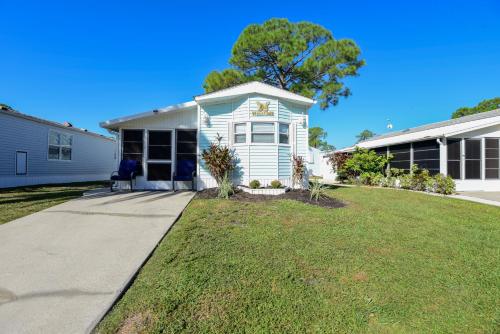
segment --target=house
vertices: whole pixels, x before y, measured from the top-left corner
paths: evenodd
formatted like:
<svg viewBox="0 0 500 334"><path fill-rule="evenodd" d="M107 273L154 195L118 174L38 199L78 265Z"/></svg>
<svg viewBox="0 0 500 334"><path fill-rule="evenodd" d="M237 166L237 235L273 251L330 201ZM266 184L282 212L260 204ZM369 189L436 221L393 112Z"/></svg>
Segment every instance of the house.
<svg viewBox="0 0 500 334"><path fill-rule="evenodd" d="M193 101L174 105L165 108L102 122L101 126L117 134L120 159L133 159L140 162L139 175L134 186L140 189L171 189L173 176L180 161L190 160L196 162L196 181L198 190L217 186L201 158L201 153L220 137L222 145L227 145L235 152L236 168L233 174L233 182L237 185L248 185L251 180L258 179L263 186L267 185L273 180L280 180L283 185L291 187L292 169L291 155L302 156L307 163L308 151L308 110L316 101L260 82L251 82L210 93L196 96ZM180 182L179 187L188 187L191 182Z"/></svg>
<svg viewBox="0 0 500 334"><path fill-rule="evenodd" d="M309 147L309 151L308 162L307 167L309 176L314 176L322 178L325 181L334 181L336 178L336 174L333 170L331 165L329 162L329 156L330 152L325 152L313 147Z"/></svg>
<svg viewBox="0 0 500 334"><path fill-rule="evenodd" d="M115 159L116 140L82 129L75 128L69 123L62 124L42 119L24 114L2 105L0 109L0 188L42 184L49 184L103 180L109 180L110 173L114 170L116 164Z"/></svg>
<svg viewBox="0 0 500 334"><path fill-rule="evenodd" d="M379 154L392 154L393 158L390 164L391 167L409 170L412 164L416 164L421 168L428 169L431 174L441 173L450 176L455 179L457 191L500 191L499 147L500 143L500 109L472 115L385 134L371 138L355 145L361 147L375 150ZM340 151L352 152L356 146L353 146Z"/></svg>

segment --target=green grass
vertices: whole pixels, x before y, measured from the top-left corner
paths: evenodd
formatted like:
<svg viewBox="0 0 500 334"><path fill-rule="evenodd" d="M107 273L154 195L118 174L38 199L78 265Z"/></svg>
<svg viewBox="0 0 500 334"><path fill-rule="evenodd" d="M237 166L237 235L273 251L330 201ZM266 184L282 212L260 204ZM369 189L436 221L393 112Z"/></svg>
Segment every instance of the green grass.
<svg viewBox="0 0 500 334"><path fill-rule="evenodd" d="M328 193L350 204L342 209L326 209L292 201L245 203L220 200L194 200L139 274L129 290L96 329L101 333L128 332L172 333L177 332L202 333L302 333L306 332L361 333L498 333L500 312L500 208L458 200L396 190L360 188L338 188Z"/></svg>
<svg viewBox="0 0 500 334"><path fill-rule="evenodd" d="M6 189L0 190L0 225L10 221L50 207L74 198L80 197L84 191L103 186L103 182L87 182L83 183L77 183L57 185L31 186Z"/></svg>

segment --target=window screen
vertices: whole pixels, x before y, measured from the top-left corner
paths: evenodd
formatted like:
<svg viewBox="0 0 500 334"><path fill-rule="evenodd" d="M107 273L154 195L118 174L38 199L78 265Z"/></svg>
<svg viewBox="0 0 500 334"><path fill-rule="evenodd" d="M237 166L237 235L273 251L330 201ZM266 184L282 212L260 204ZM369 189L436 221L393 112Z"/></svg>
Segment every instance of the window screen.
<svg viewBox="0 0 500 334"><path fill-rule="evenodd" d="M500 138L485 138L485 179L496 179L500 178Z"/></svg>
<svg viewBox="0 0 500 334"><path fill-rule="evenodd" d="M447 170L448 175L454 179L461 179L461 166L460 162L461 154L461 139L447 139Z"/></svg>
<svg viewBox="0 0 500 334"><path fill-rule="evenodd" d="M179 161L184 160L189 160L194 161L196 166L197 156L196 157L197 152L197 130L177 130L177 142L176 147L177 167L180 167ZM181 174L181 170L177 170L178 175Z"/></svg>
<svg viewBox="0 0 500 334"><path fill-rule="evenodd" d="M387 156L387 147L380 147L373 149L376 153L378 155Z"/></svg>
<svg viewBox="0 0 500 334"><path fill-rule="evenodd" d="M418 142L413 142L413 163L417 165L421 169L427 169L430 173L432 175L438 174L440 171L440 146L435 139L431 140Z"/></svg>
<svg viewBox="0 0 500 334"><path fill-rule="evenodd" d="M136 171L137 175L142 175L143 148L143 130L123 130L122 147L122 159L135 160L138 162Z"/></svg>
<svg viewBox="0 0 500 334"><path fill-rule="evenodd" d="M148 168L147 166L148 173L147 177L148 181L170 181L171 179L171 163L148 163Z"/></svg>
<svg viewBox="0 0 500 334"><path fill-rule="evenodd" d="M390 154L392 154L393 158L390 163L390 168L394 168L403 169L409 171L410 169L410 144L403 144L401 145L397 145L389 147Z"/></svg>
<svg viewBox="0 0 500 334"><path fill-rule="evenodd" d="M158 131L149 131L148 136L148 160L172 160L172 140L171 131Z"/></svg>
<svg viewBox="0 0 500 334"><path fill-rule="evenodd" d="M481 141L478 139L465 139L465 179L481 179Z"/></svg>
<svg viewBox="0 0 500 334"><path fill-rule="evenodd" d="M275 138L275 127L274 123L255 122L251 124L252 132L252 143L274 143L275 141L274 136Z"/></svg>

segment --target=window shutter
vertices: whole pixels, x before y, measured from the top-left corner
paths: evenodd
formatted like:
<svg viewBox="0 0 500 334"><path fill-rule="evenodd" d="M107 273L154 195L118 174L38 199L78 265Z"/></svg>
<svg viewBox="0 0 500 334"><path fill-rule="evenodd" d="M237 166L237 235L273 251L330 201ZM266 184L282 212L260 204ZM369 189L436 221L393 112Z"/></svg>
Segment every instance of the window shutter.
<svg viewBox="0 0 500 334"><path fill-rule="evenodd" d="M234 129L233 122L228 122L228 147L232 147L233 146L234 136Z"/></svg>

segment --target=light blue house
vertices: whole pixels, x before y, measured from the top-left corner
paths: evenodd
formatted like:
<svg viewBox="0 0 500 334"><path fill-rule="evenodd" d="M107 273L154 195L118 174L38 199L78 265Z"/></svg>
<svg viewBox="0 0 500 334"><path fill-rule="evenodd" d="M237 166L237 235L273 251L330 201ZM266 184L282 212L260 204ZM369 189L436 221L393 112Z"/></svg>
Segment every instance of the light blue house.
<svg viewBox="0 0 500 334"><path fill-rule="evenodd" d="M207 94L196 96L192 101L122 118L102 122L101 126L116 134L118 138L119 154L122 159L134 159L140 162L140 168L135 187L139 189L171 189L174 175L178 170L181 161L189 159L196 162L196 182L198 190L217 186L216 182L205 167L200 153L220 136L222 144L234 149L237 165L233 177L235 185L247 185L253 179L259 180L264 187L274 180L280 180L284 186L291 186L292 168L291 155L302 156L308 162L308 110L316 101L260 82L252 82ZM179 182L180 187L190 186Z"/></svg>

